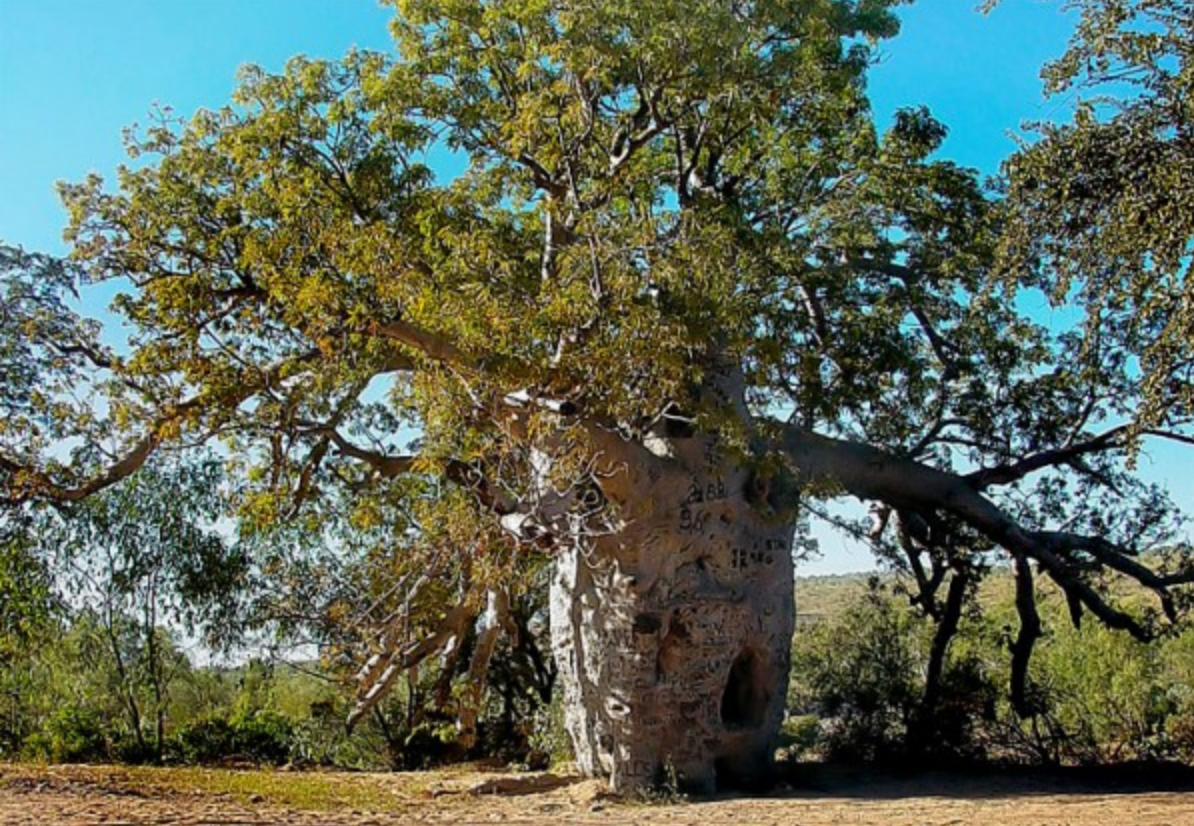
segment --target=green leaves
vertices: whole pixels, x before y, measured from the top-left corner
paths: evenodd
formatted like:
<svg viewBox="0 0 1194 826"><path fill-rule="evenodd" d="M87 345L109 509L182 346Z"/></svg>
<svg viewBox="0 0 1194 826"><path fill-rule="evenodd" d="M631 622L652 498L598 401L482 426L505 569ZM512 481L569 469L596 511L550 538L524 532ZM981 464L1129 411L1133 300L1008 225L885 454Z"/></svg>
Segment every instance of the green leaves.
<svg viewBox="0 0 1194 826"><path fill-rule="evenodd" d="M51 629L53 620L61 606L54 592L52 576L45 559L37 554L33 538L23 514L9 514L0 521L0 665L6 664L9 658L25 650Z"/></svg>
<svg viewBox="0 0 1194 826"><path fill-rule="evenodd" d="M202 625L216 638L235 629L237 605L249 583L248 560L219 533L218 524L226 515L221 462L208 455L179 459L162 458L116 486L65 512L62 519L45 521L38 540L53 551L55 563L76 596L100 602L108 610L119 608L137 616L149 611L192 629Z"/></svg>
<svg viewBox="0 0 1194 826"><path fill-rule="evenodd" d="M1138 389L1145 401L1137 415L1143 426L1185 422L1192 396L1188 370L1192 350L1191 300L1187 279L1194 235L1194 179L1189 137L1194 110L1190 104L1194 78L1188 47L1194 28L1188 3L1159 0L1132 2L1083 1L1064 4L1081 15L1068 52L1044 70L1049 90L1082 94L1070 124L1038 126L1039 139L1018 152L1006 165L1009 211L1002 258L1007 277L1044 289L1055 304L1072 303L1087 311L1086 349L1117 349L1139 360Z"/></svg>

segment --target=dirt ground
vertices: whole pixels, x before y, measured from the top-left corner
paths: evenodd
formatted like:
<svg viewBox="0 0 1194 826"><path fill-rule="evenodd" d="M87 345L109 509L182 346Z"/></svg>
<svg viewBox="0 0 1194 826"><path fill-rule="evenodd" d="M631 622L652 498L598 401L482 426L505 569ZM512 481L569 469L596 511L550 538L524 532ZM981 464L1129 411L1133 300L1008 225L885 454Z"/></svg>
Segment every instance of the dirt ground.
<svg viewBox="0 0 1194 826"><path fill-rule="evenodd" d="M0 765L0 823L4 826L209 826L364 826L376 824L580 824L664 826L765 826L770 823L797 826L1078 826L1194 826L1194 785L1187 779L1141 774L1131 777L1000 775L967 776L937 775L901 779L867 774L817 771L798 776L772 796L738 796L699 801L615 801L604 796L598 783L564 775L467 772L396 774L259 773L224 770L127 769L116 767L43 767Z"/></svg>

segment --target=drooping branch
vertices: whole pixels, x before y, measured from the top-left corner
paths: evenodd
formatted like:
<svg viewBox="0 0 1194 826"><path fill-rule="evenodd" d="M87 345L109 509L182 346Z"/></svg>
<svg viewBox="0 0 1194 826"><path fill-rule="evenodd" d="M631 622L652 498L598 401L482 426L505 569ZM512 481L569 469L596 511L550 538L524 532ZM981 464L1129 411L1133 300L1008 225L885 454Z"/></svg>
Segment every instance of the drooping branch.
<svg viewBox="0 0 1194 826"><path fill-rule="evenodd" d="M468 670L468 682L460 706L458 721L461 747L466 751L475 747L477 738L477 723L486 686L489 669L500 637L503 632L509 634L514 631L510 618L511 601L508 589L498 588L488 590L486 608L477 621L477 637Z"/></svg>
<svg viewBox="0 0 1194 826"><path fill-rule="evenodd" d="M1042 534L1045 541L1067 556L1076 552L1085 552L1103 565L1132 578L1157 594L1167 618L1171 621L1176 621L1176 608L1169 588L1194 583L1194 569L1166 575L1159 574L1126 554L1121 548L1103 538L1084 536L1072 533L1054 532Z"/></svg>
<svg viewBox="0 0 1194 826"><path fill-rule="evenodd" d="M356 677L360 687L357 700L346 721L349 730L383 697L395 678L445 647L454 639L459 640L476 616L476 610L465 602L448 610L432 632L400 648L397 646L400 623L394 622L385 631L380 645L381 653L376 654L368 660Z"/></svg>
<svg viewBox="0 0 1194 826"><path fill-rule="evenodd" d="M930 648L929 658L926 669L925 690L922 705L922 713L927 716L933 714L940 699L947 655L950 644L959 629L968 589L971 583L973 574L969 568L960 567L955 569L949 583L945 603L938 612L936 627Z"/></svg>
<svg viewBox="0 0 1194 826"><path fill-rule="evenodd" d="M1028 667L1036 641L1042 636L1042 627L1036 603L1033 575L1030 563L1023 555L1014 554L1015 601L1020 627L1016 638L1011 644L1012 661L1011 666L1011 702L1016 713L1022 717L1032 717L1036 710L1028 691Z"/></svg>
<svg viewBox="0 0 1194 826"><path fill-rule="evenodd" d="M1155 632L1131 615L1109 604L1081 575L1088 562L1077 555L1083 550L1104 566L1134 577L1143 574L1142 566L1132 560L1133 552L1106 541L1066 532L1027 530L1003 509L977 491L965 476L950 473L862 444L829 438L787 425L781 445L795 471L806 481L840 485L845 491L863 500L883 502L895 508L922 513L947 512L1013 555L1035 560L1068 598L1090 611L1109 627L1125 630L1140 639L1151 639ZM1194 575L1183 573L1169 577L1145 576L1142 583L1161 594L1164 605L1171 607L1163 594L1169 587L1194 581Z"/></svg>

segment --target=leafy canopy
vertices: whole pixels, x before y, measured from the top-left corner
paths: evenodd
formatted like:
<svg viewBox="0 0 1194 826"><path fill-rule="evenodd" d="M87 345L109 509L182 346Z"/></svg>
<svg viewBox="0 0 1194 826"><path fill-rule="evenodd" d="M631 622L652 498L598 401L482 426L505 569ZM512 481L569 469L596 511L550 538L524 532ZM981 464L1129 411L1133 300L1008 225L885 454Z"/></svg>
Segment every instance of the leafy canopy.
<svg viewBox="0 0 1194 826"><path fill-rule="evenodd" d="M121 358L93 347L11 344L0 355L32 372L99 368L113 379L93 385L109 415L97 421L83 402L57 414L24 400L14 425L0 434L0 469L9 501L80 498L129 474L162 445L222 439L243 469L246 526L346 524L375 532L376 548L408 551L441 581L426 591L411 559L394 566L395 587L371 580L381 605L458 602L479 613L493 583L525 583L526 550L550 546L546 521L602 511L601 448L641 447L668 428L715 435L742 460L769 471L779 466L879 504L873 540L916 578L925 609L942 613L938 592L952 571L979 571L999 548L1017 559L1024 653L1034 640L1030 559L1065 590L1074 608L1147 637L1154 618L1114 606L1104 575L1121 573L1155 589L1169 619L1181 608L1168 590L1194 577L1182 558L1154 570L1134 557L1173 535L1176 523L1164 492L1140 483L1124 467L1125 421L1156 396L1156 370L1167 325L1179 324L1189 233L1165 200L1181 196L1184 168L1173 165L1127 200L1094 198L1076 214L1037 194L1084 187L1094 169L1131 183L1130 166L1091 165L1083 175L1056 175L1061 160L1104 127L1066 127L1016 158L1007 208L995 209L972 172L935 157L946 130L925 110L905 110L879 135L865 95L865 73L877 42L896 33L895 0L605 0L398 0L392 26L398 57L354 51L338 62L294 58L278 76L247 68L230 107L181 120L165 110L127 140L135 165L122 169L114 192L97 177L64 188L74 265L87 279L129 279L117 306L134 328L131 352ZM1144 101L1167 101L1160 122L1132 102L1109 121L1162 147L1184 147L1181 4L1088 2L1079 7L1151 14L1145 35L1117 40L1088 25L1053 73L1057 85L1122 64L1144 81ZM1093 308L1087 329L1052 331L1020 313L1015 296L1024 283ZM1095 247L1070 246L1066 222L1109 204L1107 215L1148 218L1165 244L1139 246L1147 234L1087 232ZM70 463L54 461L25 437L47 427L83 446ZM41 323L37 301L20 302L15 323ZM86 323L57 311L79 342L90 342ZM1166 435L1184 439L1185 413L1174 411ZM25 261L10 280L16 285L41 263Z"/></svg>
<svg viewBox="0 0 1194 826"><path fill-rule="evenodd" d="M1119 350L1138 358L1146 404L1139 412L1141 426L1167 426L1188 417L1192 395L1191 375L1194 309L1188 278L1194 245L1194 67L1189 48L1194 35L1194 9L1179 0L1070 0L1061 6L1078 14L1078 24L1066 53L1043 70L1047 92L1075 99L1074 117L1066 124L1037 124L1037 138L1007 162L1009 218L1003 256L1008 274L1047 291L1056 303L1071 302L1085 309L1085 351Z"/></svg>

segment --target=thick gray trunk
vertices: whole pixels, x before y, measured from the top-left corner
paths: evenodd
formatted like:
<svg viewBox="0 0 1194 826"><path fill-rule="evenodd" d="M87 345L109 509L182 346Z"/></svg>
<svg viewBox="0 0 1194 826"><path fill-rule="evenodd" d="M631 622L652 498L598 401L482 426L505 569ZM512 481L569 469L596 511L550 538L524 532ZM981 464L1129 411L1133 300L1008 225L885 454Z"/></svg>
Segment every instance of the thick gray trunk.
<svg viewBox="0 0 1194 826"><path fill-rule="evenodd" d="M590 776L608 776L614 791L625 792L673 779L683 787L700 790L763 781L771 768L775 737L783 717L795 610L791 554L792 522L756 510L747 500L749 471L721 457L707 440L685 438L672 445L674 455L663 461L641 454L619 463L622 471L604 486L618 506L623 529L609 535L581 537L558 557L550 591L553 646L565 699L566 721L581 771Z"/></svg>

